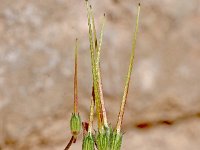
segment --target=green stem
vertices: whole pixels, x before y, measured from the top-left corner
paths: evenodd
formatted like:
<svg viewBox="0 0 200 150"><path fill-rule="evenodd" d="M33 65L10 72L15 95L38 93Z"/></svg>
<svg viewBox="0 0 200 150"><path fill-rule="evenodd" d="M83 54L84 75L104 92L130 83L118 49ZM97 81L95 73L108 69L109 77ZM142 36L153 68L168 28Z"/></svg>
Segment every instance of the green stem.
<svg viewBox="0 0 200 150"><path fill-rule="evenodd" d="M133 67L134 56L135 52L136 44L137 35L139 22L140 8L140 3L138 6L138 10L136 22L136 26L135 28L133 40L132 45L132 52L130 61L129 66L127 77L126 79L124 91L121 105L120 110L118 117L118 121L116 127L117 133L120 133L121 131L121 127L123 119L124 112L127 99L127 97L130 81L132 71Z"/></svg>
<svg viewBox="0 0 200 150"><path fill-rule="evenodd" d="M91 15L92 19L93 30L94 34L94 41L96 52L97 53L96 56L96 60L95 67L96 71L95 71L96 73L95 74L98 87L98 92L100 97L99 98L100 100L101 112L103 119L104 126L108 127L107 118L105 107L103 95L103 91L102 82L100 71L100 55L102 43L104 27L105 25L105 13L104 16L101 27L99 43L98 43L96 31L94 16L94 14L92 10L92 7L90 6Z"/></svg>
<svg viewBox="0 0 200 150"><path fill-rule="evenodd" d="M98 78L99 84L98 82L99 87L99 91L100 97L101 107L103 118L103 120L104 126L108 127L107 116L104 102L103 91L102 80L101 76L100 63L100 56L101 48L102 44L103 34L105 23L105 13L104 15L104 19L103 17L102 25L100 33L100 38L97 52L96 65L97 76Z"/></svg>
<svg viewBox="0 0 200 150"><path fill-rule="evenodd" d="M88 19L89 33L90 49L91 57L92 71L94 88L95 98L95 102L97 114L98 122L98 127L99 129L102 128L102 123L100 107L100 103L99 99L101 98L99 98L98 85L96 75L95 62L94 51L95 47L94 47L95 45L93 41L93 37L91 21L91 11L89 6L88 1L86 1L86 5L88 14Z"/></svg>
<svg viewBox="0 0 200 150"><path fill-rule="evenodd" d="M93 125L94 111L94 101L93 96L91 99L90 112L89 122L88 131L90 133L92 133Z"/></svg>
<svg viewBox="0 0 200 150"><path fill-rule="evenodd" d="M94 41L96 52L97 53L96 56L96 62L95 66L96 72L96 78L98 86L98 92L100 97L99 98L100 100L101 112L103 119L104 126L108 127L107 118L105 107L103 95L103 91L102 82L100 71L100 55L102 43L103 36L103 32L105 24L105 15L104 13L104 18L103 18L100 34L99 44L97 40L97 39L95 23L94 18L94 16L91 5L90 7L92 19L93 28L94 36Z"/></svg>

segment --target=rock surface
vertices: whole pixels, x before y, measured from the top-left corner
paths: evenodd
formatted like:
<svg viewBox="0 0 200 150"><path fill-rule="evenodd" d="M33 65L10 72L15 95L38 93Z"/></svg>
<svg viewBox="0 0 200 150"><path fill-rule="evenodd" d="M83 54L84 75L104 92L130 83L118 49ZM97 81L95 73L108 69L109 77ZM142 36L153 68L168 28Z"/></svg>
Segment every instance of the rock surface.
<svg viewBox="0 0 200 150"><path fill-rule="evenodd" d="M79 69L78 73L79 83L79 107L83 120L87 120L89 111L89 102L91 94L91 75L87 20L84 1L65 0L25 1L1 0L0 9L0 106L0 150L59 150L63 149L70 137L69 126L69 121L72 110L73 100L73 74L75 38L79 38ZM142 7L140 21L140 26L133 73L123 127L124 134L123 149L128 150L136 149L143 150L199 150L200 140L200 58L200 0L184 0L180 1L166 0L161 1L157 0L141 0ZM97 24L99 24L104 12L107 18L104 37L101 63L105 101L109 120L114 127L118 112L123 89L124 81L128 66L131 49L132 32L134 28L138 1L126 0L121 1L117 0L92 0ZM71 149L81 149L81 135L78 141Z"/></svg>

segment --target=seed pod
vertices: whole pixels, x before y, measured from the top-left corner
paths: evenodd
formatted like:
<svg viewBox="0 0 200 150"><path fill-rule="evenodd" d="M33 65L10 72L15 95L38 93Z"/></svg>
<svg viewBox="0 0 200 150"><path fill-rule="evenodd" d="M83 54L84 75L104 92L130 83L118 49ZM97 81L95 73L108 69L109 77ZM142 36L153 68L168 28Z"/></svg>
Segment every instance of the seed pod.
<svg viewBox="0 0 200 150"><path fill-rule="evenodd" d="M94 150L94 143L95 145L93 136L89 131L88 134L85 135L83 139L82 148L82 150Z"/></svg>
<svg viewBox="0 0 200 150"><path fill-rule="evenodd" d="M121 149L122 139L122 134L121 133L117 133L115 130L113 133L112 131L110 142L110 150L120 150Z"/></svg>
<svg viewBox="0 0 200 150"><path fill-rule="evenodd" d="M96 139L97 146L98 150L109 150L110 141L110 137L111 129L110 127L104 127L104 128L97 132Z"/></svg>
<svg viewBox="0 0 200 150"><path fill-rule="evenodd" d="M104 132L98 132L97 134L96 141L98 150L108 150L109 136Z"/></svg>
<svg viewBox="0 0 200 150"><path fill-rule="evenodd" d="M81 128L81 119L79 113L72 113L71 120L70 119L70 123L71 133L74 134L72 135L76 137L80 132Z"/></svg>

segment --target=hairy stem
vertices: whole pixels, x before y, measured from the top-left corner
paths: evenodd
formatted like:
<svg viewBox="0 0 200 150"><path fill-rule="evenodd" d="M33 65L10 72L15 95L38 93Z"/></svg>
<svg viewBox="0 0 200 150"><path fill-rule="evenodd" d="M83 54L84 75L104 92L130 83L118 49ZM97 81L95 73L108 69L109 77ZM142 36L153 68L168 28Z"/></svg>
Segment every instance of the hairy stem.
<svg viewBox="0 0 200 150"><path fill-rule="evenodd" d="M97 75L99 83L98 82L99 88L100 97L101 107L103 118L103 120L104 126L108 127L107 116L104 102L103 91L102 80L101 76L100 63L100 55L102 43L103 35L104 28L105 22L105 13L104 15L104 19L103 17L102 25L100 33L100 38L98 48L96 61L96 65Z"/></svg>
<svg viewBox="0 0 200 150"><path fill-rule="evenodd" d="M94 111L94 100L95 99L91 98L90 112L89 124L88 131L88 132L92 133L93 125Z"/></svg>
<svg viewBox="0 0 200 150"><path fill-rule="evenodd" d="M99 100L100 98L98 90L98 85L96 75L95 58L94 53L95 45L93 41L94 41L93 38L92 26L91 21L91 11L90 7L88 3L88 1L86 1L86 5L88 14L88 19L89 33L90 49L91 56L92 72L93 78L93 82L95 97L95 102L97 114L98 122L98 127L99 129L102 128L102 116L100 106L100 100Z"/></svg>
<svg viewBox="0 0 200 150"><path fill-rule="evenodd" d="M95 24L93 10L92 12L92 7L90 6L92 21L94 36L95 50L96 53L95 70L96 68L95 72L96 72L95 74L98 86L98 91L100 98L99 96L100 102L100 107L103 119L104 126L108 127L107 118L105 107L103 95L103 91L102 82L100 71L100 55L102 43L103 36L103 32L105 23L105 13L104 16L101 27L100 36L99 42L98 43L97 37Z"/></svg>
<svg viewBox="0 0 200 150"><path fill-rule="evenodd" d="M78 111L78 83L77 74L77 70L78 64L77 63L78 51L77 53L78 49L78 39L76 39L75 55L75 59L74 72L74 113L77 113Z"/></svg>
<svg viewBox="0 0 200 150"><path fill-rule="evenodd" d="M120 133L121 129L121 127L123 119L124 112L127 99L128 92L130 81L132 71L133 67L134 56L135 52L136 44L137 35L139 22L140 6L140 3L138 6L137 18L136 21L136 25L135 29L134 34L132 45L132 52L130 60L128 72L125 84L125 86L122 100L120 110L118 117L117 125L116 127L117 133Z"/></svg>

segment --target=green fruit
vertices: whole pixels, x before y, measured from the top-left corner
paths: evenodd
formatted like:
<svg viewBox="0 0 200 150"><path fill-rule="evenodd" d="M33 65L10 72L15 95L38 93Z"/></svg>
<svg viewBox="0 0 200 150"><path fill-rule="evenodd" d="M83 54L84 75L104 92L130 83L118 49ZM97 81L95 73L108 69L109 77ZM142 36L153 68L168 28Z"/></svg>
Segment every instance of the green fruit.
<svg viewBox="0 0 200 150"><path fill-rule="evenodd" d="M120 150L121 149L122 139L122 134L121 133L117 133L115 130L113 133L112 131L110 142L110 150Z"/></svg>
<svg viewBox="0 0 200 150"><path fill-rule="evenodd" d="M81 129L81 119L79 114L77 113L72 113L71 120L70 121L70 125L71 131L74 136L76 136L80 133Z"/></svg>
<svg viewBox="0 0 200 150"><path fill-rule="evenodd" d="M97 132L96 139L97 146L98 150L109 150L110 141L110 137L111 129L110 127L104 127L104 128Z"/></svg>
<svg viewBox="0 0 200 150"><path fill-rule="evenodd" d="M85 135L83 139L82 148L82 150L94 150L94 146L95 144L94 139L91 133L89 133Z"/></svg>

